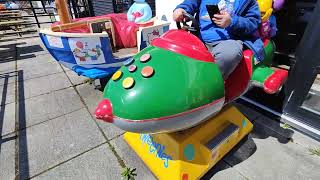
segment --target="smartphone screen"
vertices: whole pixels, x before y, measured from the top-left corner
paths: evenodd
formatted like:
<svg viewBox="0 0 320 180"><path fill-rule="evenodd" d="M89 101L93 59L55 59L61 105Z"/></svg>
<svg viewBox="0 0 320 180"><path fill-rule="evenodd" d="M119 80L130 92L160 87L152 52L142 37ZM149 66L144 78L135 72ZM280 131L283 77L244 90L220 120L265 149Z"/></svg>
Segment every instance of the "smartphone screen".
<svg viewBox="0 0 320 180"><path fill-rule="evenodd" d="M219 14L220 12L218 5L206 5L207 10L209 15L212 22L213 23L214 23L212 19L214 16L214 14Z"/></svg>

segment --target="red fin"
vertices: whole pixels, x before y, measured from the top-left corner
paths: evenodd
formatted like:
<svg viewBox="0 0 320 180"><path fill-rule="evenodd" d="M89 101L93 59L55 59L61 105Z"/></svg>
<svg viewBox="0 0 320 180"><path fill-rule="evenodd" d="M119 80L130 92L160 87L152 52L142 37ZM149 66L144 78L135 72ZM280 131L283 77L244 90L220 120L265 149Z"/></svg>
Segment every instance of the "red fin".
<svg viewBox="0 0 320 180"><path fill-rule="evenodd" d="M286 80L288 76L288 71L280 69L278 69L264 82L263 87L264 91L269 94L273 94L279 91L279 90L282 86Z"/></svg>

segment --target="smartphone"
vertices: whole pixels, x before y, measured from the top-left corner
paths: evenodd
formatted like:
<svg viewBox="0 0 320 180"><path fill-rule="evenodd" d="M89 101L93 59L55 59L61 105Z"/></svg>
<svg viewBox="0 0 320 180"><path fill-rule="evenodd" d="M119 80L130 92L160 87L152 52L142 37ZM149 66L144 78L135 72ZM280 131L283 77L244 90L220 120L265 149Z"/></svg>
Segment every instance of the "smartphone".
<svg viewBox="0 0 320 180"><path fill-rule="evenodd" d="M213 23L214 23L212 19L213 18L215 14L219 14L220 12L218 5L206 5L207 10L210 18L212 22Z"/></svg>

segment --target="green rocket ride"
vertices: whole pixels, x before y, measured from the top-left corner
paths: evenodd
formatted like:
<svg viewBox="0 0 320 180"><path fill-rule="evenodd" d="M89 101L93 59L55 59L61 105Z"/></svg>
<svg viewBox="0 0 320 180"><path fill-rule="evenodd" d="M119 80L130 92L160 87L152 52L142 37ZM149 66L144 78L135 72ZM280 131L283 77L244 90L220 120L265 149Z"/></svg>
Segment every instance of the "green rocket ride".
<svg viewBox="0 0 320 180"><path fill-rule="evenodd" d="M113 124L126 131L141 133L148 133L171 132L189 128L194 126L210 118L218 113L224 105L244 94L250 85L261 86L268 94L276 93L281 87L287 76L287 71L278 69L276 70L270 68L272 61L274 50L274 46L272 42L268 40L265 41L265 48L266 58L262 63L255 64L253 53L249 50L244 50L244 58L236 69L225 82L222 78L221 73L210 54L202 42L195 36L189 32L181 30L171 30L153 41L152 45L142 51L126 62L126 66L121 67L113 76L105 88L104 93L104 100L100 102L96 110L96 116L97 118Z"/></svg>

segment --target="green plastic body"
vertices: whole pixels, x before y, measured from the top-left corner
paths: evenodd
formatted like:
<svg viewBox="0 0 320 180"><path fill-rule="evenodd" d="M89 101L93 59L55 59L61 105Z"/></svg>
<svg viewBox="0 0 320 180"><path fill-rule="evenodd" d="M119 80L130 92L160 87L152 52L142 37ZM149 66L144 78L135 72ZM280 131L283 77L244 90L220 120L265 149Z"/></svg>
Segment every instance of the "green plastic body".
<svg viewBox="0 0 320 180"><path fill-rule="evenodd" d="M166 50L152 46L150 46L134 56L135 61L133 64L137 66L136 72L129 72L127 66L121 67L122 77L116 81L110 80L104 91L104 98L107 98L111 101L113 109L113 115L121 118L133 120L139 120L164 117L184 112L210 103L224 97L224 82L217 65L211 62L198 61L182 55ZM153 76L146 78L142 76L141 71L144 66L150 66L155 70ZM123 80L128 77L132 77L135 81L134 86L129 89L125 89L122 85ZM139 60L142 55L147 53L151 55L151 59L147 62L143 63Z"/></svg>

